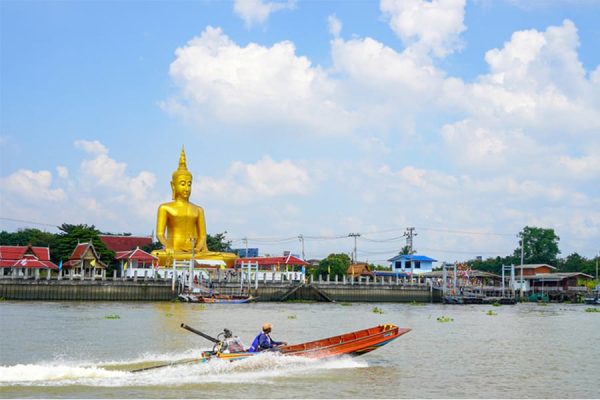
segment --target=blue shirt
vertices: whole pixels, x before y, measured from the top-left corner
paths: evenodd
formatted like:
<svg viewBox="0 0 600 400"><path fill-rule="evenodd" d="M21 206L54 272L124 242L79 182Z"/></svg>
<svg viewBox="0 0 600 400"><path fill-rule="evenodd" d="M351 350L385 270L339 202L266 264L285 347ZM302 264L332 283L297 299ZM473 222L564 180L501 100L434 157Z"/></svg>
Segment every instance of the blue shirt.
<svg viewBox="0 0 600 400"><path fill-rule="evenodd" d="M260 332L256 337L247 352L258 352L264 350L273 348L275 346L283 344L284 343L272 340L270 336L264 332Z"/></svg>

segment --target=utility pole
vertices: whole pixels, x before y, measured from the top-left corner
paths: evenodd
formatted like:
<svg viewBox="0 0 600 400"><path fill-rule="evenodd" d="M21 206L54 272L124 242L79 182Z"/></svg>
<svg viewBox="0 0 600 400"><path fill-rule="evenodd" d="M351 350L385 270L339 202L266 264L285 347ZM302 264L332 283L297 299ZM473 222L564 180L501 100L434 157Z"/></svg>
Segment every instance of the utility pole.
<svg viewBox="0 0 600 400"><path fill-rule="evenodd" d="M245 244L245 257L248 257L248 241L247 237L245 237L242 239Z"/></svg>
<svg viewBox="0 0 600 400"><path fill-rule="evenodd" d="M361 237L360 233L351 233L347 235L349 236L347 237L353 237L354 239L354 247L353 258L352 262L355 263L357 259L357 237Z"/></svg>
<svg viewBox="0 0 600 400"><path fill-rule="evenodd" d="M600 258L600 251L599 251L597 256L596 257L596 282L598 279L598 258Z"/></svg>
<svg viewBox="0 0 600 400"><path fill-rule="evenodd" d="M521 284L520 293L521 301L523 301L524 291L523 271L524 255L524 242L525 236L523 231L523 234L521 238L521 252L520 273L520 286Z"/></svg>
<svg viewBox="0 0 600 400"><path fill-rule="evenodd" d="M413 237L419 235L413 231L415 231L415 227L408 227L403 235L406 239L406 245L409 250L409 253L412 254L414 253L413 246Z"/></svg>
<svg viewBox="0 0 600 400"><path fill-rule="evenodd" d="M302 260L305 260L304 242L304 237L301 233L298 237L298 240L299 238L301 244L301 248Z"/></svg>

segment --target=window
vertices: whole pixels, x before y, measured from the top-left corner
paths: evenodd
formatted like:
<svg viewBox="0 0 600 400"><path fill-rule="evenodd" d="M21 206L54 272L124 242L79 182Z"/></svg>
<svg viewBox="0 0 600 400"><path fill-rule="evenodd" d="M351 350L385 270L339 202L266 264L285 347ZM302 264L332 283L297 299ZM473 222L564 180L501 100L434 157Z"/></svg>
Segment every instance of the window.
<svg viewBox="0 0 600 400"><path fill-rule="evenodd" d="M414 261L414 268L416 269L420 269L420 261Z"/></svg>
<svg viewBox="0 0 600 400"><path fill-rule="evenodd" d="M405 267L406 269L410 269L411 267L411 261L405 261Z"/></svg>

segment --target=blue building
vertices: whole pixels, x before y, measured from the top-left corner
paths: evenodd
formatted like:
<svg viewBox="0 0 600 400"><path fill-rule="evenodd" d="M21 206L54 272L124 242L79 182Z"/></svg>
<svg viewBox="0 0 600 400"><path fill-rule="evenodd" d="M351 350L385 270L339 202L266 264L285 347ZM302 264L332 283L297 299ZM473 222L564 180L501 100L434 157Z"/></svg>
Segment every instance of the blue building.
<svg viewBox="0 0 600 400"><path fill-rule="evenodd" d="M413 274L420 274L432 271L433 266L432 263L438 261L423 255L410 254L400 254L388 260L391 264L391 270L393 273L406 274L408 273Z"/></svg>
<svg viewBox="0 0 600 400"><path fill-rule="evenodd" d="M243 258L248 257L258 257L259 252L259 248L251 248L245 249L247 248L242 248L240 249L233 249L232 251L238 255L238 256Z"/></svg>

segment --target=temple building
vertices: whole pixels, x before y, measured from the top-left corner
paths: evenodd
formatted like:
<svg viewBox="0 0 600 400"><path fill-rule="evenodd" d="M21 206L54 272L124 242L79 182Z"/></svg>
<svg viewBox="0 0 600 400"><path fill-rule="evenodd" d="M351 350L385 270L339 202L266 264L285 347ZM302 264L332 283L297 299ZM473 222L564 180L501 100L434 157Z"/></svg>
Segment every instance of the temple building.
<svg viewBox="0 0 600 400"><path fill-rule="evenodd" d="M48 247L36 247L30 245L26 246L0 246L0 276L6 276L10 275L18 277L29 277L38 274L42 271L49 273L53 270L58 270L58 266L51 261Z"/></svg>
<svg viewBox="0 0 600 400"><path fill-rule="evenodd" d="M92 243L89 243L82 243L78 244L69 258L70 259L63 264L63 269L73 277L88 278L98 278L102 277L107 265L101 261Z"/></svg>
<svg viewBox="0 0 600 400"><path fill-rule="evenodd" d="M158 265L158 258L143 250L138 247L134 249L126 251L118 251L115 258L120 264L121 276L130 277L154 277L156 272L155 269Z"/></svg>

